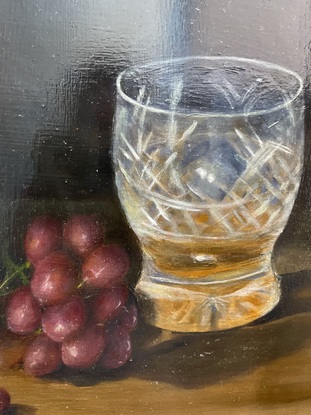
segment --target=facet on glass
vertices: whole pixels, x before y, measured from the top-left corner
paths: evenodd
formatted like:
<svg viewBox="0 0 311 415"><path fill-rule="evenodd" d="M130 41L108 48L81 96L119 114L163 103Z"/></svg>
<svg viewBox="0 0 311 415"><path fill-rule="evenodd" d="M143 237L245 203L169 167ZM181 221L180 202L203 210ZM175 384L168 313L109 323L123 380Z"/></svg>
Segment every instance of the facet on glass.
<svg viewBox="0 0 311 415"><path fill-rule="evenodd" d="M118 94L114 130L114 164L118 194L129 223L139 239L143 255L143 270L136 291L145 321L162 328L177 331L201 331L220 330L246 324L269 312L280 299L279 279L271 267L271 256L274 244L285 226L293 206L298 189L302 170L304 133L303 81L298 74L280 66L257 60L229 57L208 57L198 56L170 60L129 68L120 74L117 81Z"/></svg>

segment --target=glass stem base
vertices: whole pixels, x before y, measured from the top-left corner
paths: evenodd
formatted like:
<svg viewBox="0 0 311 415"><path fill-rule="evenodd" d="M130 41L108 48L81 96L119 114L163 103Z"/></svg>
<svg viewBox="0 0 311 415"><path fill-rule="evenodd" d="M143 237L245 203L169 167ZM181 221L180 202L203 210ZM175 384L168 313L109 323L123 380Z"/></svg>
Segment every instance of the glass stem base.
<svg viewBox="0 0 311 415"><path fill-rule="evenodd" d="M212 282L198 283L193 280L180 282L180 280L174 281L174 276L165 276L160 279L158 269L153 271L150 263L143 267L142 276L136 287L136 293L142 317L147 323L163 329L178 332L203 332L224 330L245 325L263 316L273 309L280 299L280 286L279 279L272 270L271 266L254 275L243 278L225 280Z"/></svg>

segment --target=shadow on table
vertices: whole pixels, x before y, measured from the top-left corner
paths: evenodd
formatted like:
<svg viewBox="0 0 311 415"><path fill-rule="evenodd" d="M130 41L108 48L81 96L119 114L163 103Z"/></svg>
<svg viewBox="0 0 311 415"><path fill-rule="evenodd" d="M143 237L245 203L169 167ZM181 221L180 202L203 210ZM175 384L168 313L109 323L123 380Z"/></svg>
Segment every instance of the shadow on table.
<svg viewBox="0 0 311 415"><path fill-rule="evenodd" d="M136 375L143 378L167 382L188 388L194 388L216 383L234 377L243 372L253 371L257 368L269 362L289 354L302 347L306 341L311 339L311 314L306 314L311 312L311 271L305 271L295 274L288 274L282 278L282 297L277 307L267 315L254 323L241 328L220 332L193 334L176 334L165 340L165 335L159 333L159 338L155 345L148 341L149 347L137 349L134 357ZM142 337L148 338L148 330L153 330L146 327L138 336L142 342ZM310 362L305 362L311 366Z"/></svg>
<svg viewBox="0 0 311 415"><path fill-rule="evenodd" d="M4 412L0 414L5 415L34 415L38 412L37 411L34 407L26 405L10 405L10 407Z"/></svg>
<svg viewBox="0 0 311 415"><path fill-rule="evenodd" d="M162 382L172 384L178 387L193 389L221 383L235 379L239 375L251 373L260 368L264 369L267 364L289 355L302 348L311 337L311 271L306 271L295 274L287 274L282 279L282 294L281 301L275 309L264 317L250 325L239 328L221 332L191 334L173 333L142 324L134 335L134 350L133 361L118 370L107 373L92 371L84 373L64 369L57 374L53 375L52 379L59 381L67 381L81 386L90 385L106 381L117 381L129 377L135 377L155 382ZM293 396L289 393L282 399L311 398L311 375L307 380L309 388L303 388ZM311 370L311 360L306 358L302 364ZM268 394L261 396L260 400L271 399ZM279 375L276 370L275 377Z"/></svg>

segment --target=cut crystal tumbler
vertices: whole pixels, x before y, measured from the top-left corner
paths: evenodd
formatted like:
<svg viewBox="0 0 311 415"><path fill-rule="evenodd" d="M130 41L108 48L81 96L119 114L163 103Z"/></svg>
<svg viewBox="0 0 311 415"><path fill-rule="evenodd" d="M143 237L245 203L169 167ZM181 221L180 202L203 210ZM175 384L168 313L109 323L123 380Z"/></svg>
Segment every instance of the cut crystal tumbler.
<svg viewBox="0 0 311 415"><path fill-rule="evenodd" d="M118 94L114 130L114 162L118 194L129 223L139 239L143 254L143 270L136 291L143 315L147 322L162 328L177 331L202 331L221 330L249 323L270 311L280 298L279 280L271 265L271 255L275 241L285 227L297 193L302 169L304 126L303 86L301 78L295 73L282 67L261 61L230 57L188 57L133 67L121 73L117 81Z"/></svg>

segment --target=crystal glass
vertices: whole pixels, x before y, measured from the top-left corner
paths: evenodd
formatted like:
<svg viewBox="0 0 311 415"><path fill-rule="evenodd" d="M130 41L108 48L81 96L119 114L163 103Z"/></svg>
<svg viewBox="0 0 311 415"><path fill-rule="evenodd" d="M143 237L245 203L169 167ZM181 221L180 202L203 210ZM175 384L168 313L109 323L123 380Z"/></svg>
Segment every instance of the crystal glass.
<svg viewBox="0 0 311 415"><path fill-rule="evenodd" d="M284 228L292 209L300 181L302 166L304 128L303 83L298 74L279 66L262 61L230 57L186 57L129 68L119 75L117 82L118 91L114 130L114 164L119 197L129 222L140 242L143 254L143 271L136 290L144 318L151 324L175 331L199 331L220 330L242 325L254 320L270 311L280 298L279 280L271 265L271 254L276 240Z"/></svg>

